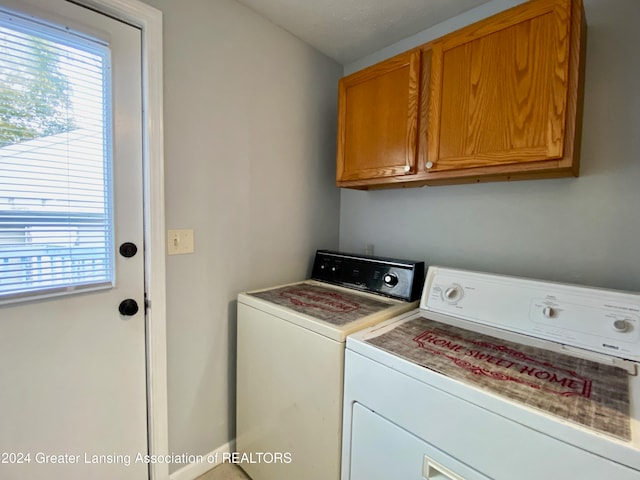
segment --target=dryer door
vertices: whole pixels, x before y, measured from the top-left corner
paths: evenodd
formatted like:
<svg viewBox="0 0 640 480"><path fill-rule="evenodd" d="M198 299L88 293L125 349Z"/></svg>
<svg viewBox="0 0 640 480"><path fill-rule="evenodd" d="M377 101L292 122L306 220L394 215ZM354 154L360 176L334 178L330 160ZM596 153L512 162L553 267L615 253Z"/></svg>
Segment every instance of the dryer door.
<svg viewBox="0 0 640 480"><path fill-rule="evenodd" d="M490 480L485 476L479 473L370 410L359 403L353 404L350 480L386 480L390 479L419 480Z"/></svg>

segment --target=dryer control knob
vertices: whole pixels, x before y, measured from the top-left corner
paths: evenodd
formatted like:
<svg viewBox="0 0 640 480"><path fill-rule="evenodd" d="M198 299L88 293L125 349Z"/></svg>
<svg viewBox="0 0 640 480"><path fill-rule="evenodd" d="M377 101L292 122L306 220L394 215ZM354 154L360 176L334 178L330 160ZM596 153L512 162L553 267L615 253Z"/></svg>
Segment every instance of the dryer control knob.
<svg viewBox="0 0 640 480"><path fill-rule="evenodd" d="M556 312L555 311L552 307L547 306L545 307L544 307L542 311L543 315L547 318L551 318L555 316Z"/></svg>
<svg viewBox="0 0 640 480"><path fill-rule="evenodd" d="M444 297L446 301L453 303L457 302L462 297L463 293L461 287L457 285L452 285L444 290Z"/></svg>
<svg viewBox="0 0 640 480"><path fill-rule="evenodd" d="M612 322L612 327L614 331L618 332L623 333L629 330L630 325L628 321L623 319L617 319Z"/></svg>

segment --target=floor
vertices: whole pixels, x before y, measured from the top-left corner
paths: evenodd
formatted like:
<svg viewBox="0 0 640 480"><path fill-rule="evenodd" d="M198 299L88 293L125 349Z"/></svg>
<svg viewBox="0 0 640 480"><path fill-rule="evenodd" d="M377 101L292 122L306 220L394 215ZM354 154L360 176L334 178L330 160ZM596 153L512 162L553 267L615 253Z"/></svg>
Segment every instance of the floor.
<svg viewBox="0 0 640 480"><path fill-rule="evenodd" d="M235 465L227 463L224 463L214 468L205 474L197 478L196 480L251 480L240 468Z"/></svg>

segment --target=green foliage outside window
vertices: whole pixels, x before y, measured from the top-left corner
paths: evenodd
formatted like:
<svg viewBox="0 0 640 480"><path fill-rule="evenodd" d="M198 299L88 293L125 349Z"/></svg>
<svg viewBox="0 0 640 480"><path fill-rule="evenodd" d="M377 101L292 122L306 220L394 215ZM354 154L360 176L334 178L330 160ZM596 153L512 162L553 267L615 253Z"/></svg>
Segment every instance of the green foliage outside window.
<svg viewBox="0 0 640 480"><path fill-rule="evenodd" d="M70 86L67 78L60 70L58 56L45 40L25 35L23 41L23 59L16 59L6 46L5 30L0 28L0 147L32 139L73 130L75 126L71 113Z"/></svg>

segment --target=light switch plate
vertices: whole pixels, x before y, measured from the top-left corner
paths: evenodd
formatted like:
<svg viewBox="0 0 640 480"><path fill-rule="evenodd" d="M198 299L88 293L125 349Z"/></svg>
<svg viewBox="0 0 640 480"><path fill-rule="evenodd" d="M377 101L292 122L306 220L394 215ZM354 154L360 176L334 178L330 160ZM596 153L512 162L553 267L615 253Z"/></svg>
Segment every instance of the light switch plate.
<svg viewBox="0 0 640 480"><path fill-rule="evenodd" d="M168 255L173 255L193 253L194 251L194 233L193 229L185 229L181 230L168 230L167 243L167 251Z"/></svg>

